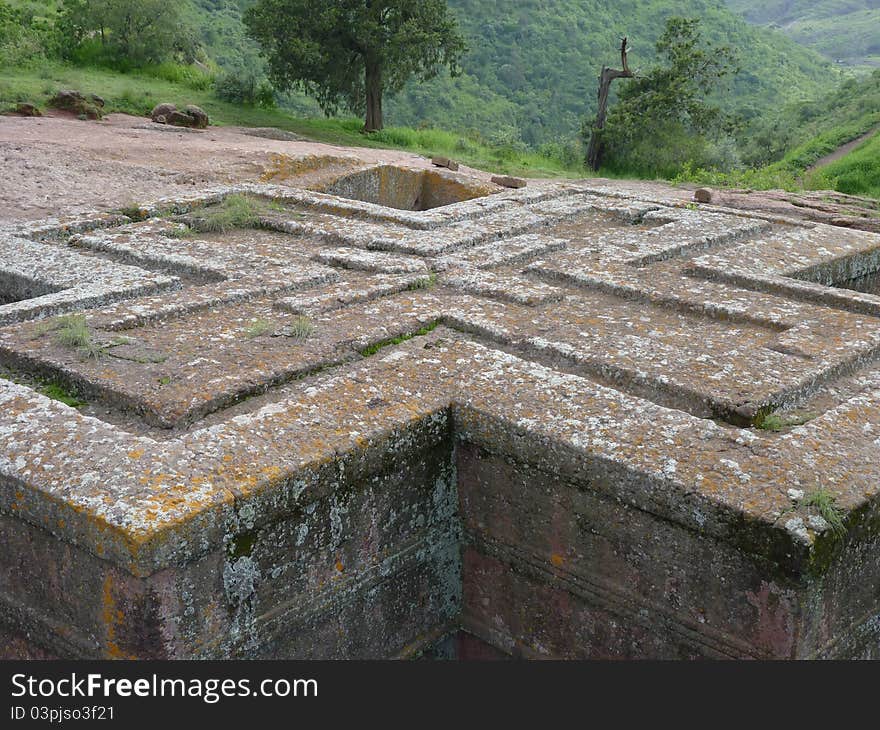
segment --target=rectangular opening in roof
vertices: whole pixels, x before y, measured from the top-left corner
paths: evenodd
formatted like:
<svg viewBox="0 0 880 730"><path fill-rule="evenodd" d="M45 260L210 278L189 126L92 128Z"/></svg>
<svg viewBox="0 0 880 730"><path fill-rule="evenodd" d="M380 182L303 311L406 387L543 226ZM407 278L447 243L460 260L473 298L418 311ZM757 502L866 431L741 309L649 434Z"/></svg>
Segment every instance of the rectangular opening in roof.
<svg viewBox="0 0 880 730"><path fill-rule="evenodd" d="M495 187L477 180L431 170L410 169L388 165L382 165L338 178L322 191L339 197L371 203L401 210L424 211L489 195L498 191Z"/></svg>

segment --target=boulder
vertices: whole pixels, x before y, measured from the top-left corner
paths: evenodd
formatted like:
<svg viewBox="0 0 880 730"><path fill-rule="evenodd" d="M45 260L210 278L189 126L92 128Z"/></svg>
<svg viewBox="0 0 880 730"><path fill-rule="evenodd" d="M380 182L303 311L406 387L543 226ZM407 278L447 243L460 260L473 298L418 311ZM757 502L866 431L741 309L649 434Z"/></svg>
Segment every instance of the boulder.
<svg viewBox="0 0 880 730"><path fill-rule="evenodd" d="M176 105L169 103L161 103L154 107L150 114L152 121L160 123L167 123L167 119L169 115L177 110Z"/></svg>
<svg viewBox="0 0 880 730"><path fill-rule="evenodd" d="M59 90L53 98L48 103L55 108L72 111L76 111L81 104L85 103L85 98L80 92L73 90Z"/></svg>
<svg viewBox="0 0 880 730"><path fill-rule="evenodd" d="M494 183L501 186L511 188L522 188L526 186L526 180L508 176L493 176L490 180Z"/></svg>
<svg viewBox="0 0 880 730"><path fill-rule="evenodd" d="M189 128L194 128L196 124L196 120L184 112L177 110L168 114L166 118L167 124L174 126Z"/></svg>
<svg viewBox="0 0 880 730"><path fill-rule="evenodd" d="M459 164L456 162L446 157L440 156L436 156L431 158L432 164L437 167L442 167L448 169L452 171L457 171L459 168Z"/></svg>
<svg viewBox="0 0 880 730"><path fill-rule="evenodd" d="M14 111L15 114L26 117L38 117L43 116L41 112L35 105L28 103L19 103Z"/></svg>
<svg viewBox="0 0 880 730"><path fill-rule="evenodd" d="M175 104L164 103L155 106L150 115L154 122L195 129L205 129L209 124L209 118L206 112L196 105L188 105L182 110L178 109Z"/></svg>
<svg viewBox="0 0 880 730"><path fill-rule="evenodd" d="M196 120L195 128L202 129L209 127L209 118L206 112L199 107L194 105L187 105L185 111L189 116Z"/></svg>
<svg viewBox="0 0 880 730"><path fill-rule="evenodd" d="M166 123L174 126L189 127L193 124L194 120L185 113L176 109L166 115Z"/></svg>

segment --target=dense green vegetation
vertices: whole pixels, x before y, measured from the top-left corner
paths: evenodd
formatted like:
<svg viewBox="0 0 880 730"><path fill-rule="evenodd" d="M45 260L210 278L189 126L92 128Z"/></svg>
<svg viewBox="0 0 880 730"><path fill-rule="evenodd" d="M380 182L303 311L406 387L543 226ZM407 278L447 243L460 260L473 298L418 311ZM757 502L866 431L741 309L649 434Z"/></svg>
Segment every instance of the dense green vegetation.
<svg viewBox="0 0 880 730"><path fill-rule="evenodd" d="M600 132L585 128L585 133L596 134L604 151L605 167L619 173L634 173L640 176L667 177L680 171L683 159L695 165L730 167L736 162L722 158L732 144L731 134L735 127L735 120L707 99L736 72L736 54L728 47L707 45L702 40L699 19L670 18L656 48L663 61L635 78L622 81L618 100L609 114L606 127Z"/></svg>
<svg viewBox="0 0 880 730"><path fill-rule="evenodd" d="M602 65L614 63L620 36L628 35L632 49L631 62L636 71L657 61L654 46L668 18L675 15L701 18L704 40L715 45L729 45L739 50L742 69L721 101L728 111L735 110L749 121L785 101L813 98L836 79L832 64L777 33L745 24L719 0L621 0L613 4L598 0L448 0L471 49L462 61L462 74L454 78L447 73L427 82L411 82L402 94L385 104L389 124L435 126L480 135L488 143L569 146L574 142L584 116L595 114L595 80ZM257 46L247 37L240 15L255 0L181 0L177 4L185 26L196 30L205 52L199 63L233 76L245 88L258 86L265 76L263 63L257 59ZM39 8L44 17L51 18L57 3L12 0L12 4ZM280 100L301 109L305 104L302 96Z"/></svg>
<svg viewBox="0 0 880 730"><path fill-rule="evenodd" d="M720 0L619 0L613 3L595 0L449 0L472 47L462 64L465 73L457 79L442 77L427 84L413 85L387 107L396 123L415 125L425 121L457 129L480 128L487 136L502 135L520 138L534 146L575 137L584 116L596 113L596 79L603 64L615 64L621 36L630 38L630 64L636 71L650 67L657 59L655 44L670 16L700 17L704 40L717 46L728 45L739 50L742 71L733 82L731 93L721 97L721 104L749 119L760 116L779 102L813 97L835 79L836 71L828 61L779 34L746 24Z"/></svg>
<svg viewBox="0 0 880 730"><path fill-rule="evenodd" d="M855 79L848 79L833 90L812 100L790 104L775 113L769 114L750 128L748 136L743 137L741 146L743 162L748 165L763 165L779 161L788 154L795 167L804 168L812 164L820 157L869 130L880 122L880 69L870 75Z"/></svg>
<svg viewBox="0 0 880 730"><path fill-rule="evenodd" d="M169 59L178 60L186 64L196 61L199 54L199 45L194 32L184 24L179 4L156 0L65 0L59 7L57 23L58 39L64 57L79 61L98 61L119 69L138 68L150 63L160 63Z"/></svg>
<svg viewBox="0 0 880 730"><path fill-rule="evenodd" d="M801 44L812 48L843 65L859 68L880 67L880 7L875 0L724 0L731 9L741 13L751 22L777 28Z"/></svg>

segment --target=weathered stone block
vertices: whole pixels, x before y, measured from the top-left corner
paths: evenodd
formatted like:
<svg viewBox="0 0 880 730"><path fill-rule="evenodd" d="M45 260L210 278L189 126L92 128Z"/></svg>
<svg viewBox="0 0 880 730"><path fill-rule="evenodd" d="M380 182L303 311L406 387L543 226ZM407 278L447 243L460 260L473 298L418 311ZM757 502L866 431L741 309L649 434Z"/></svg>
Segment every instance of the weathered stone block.
<svg viewBox="0 0 880 730"><path fill-rule="evenodd" d="M452 171L458 171L459 165L457 162L446 157L438 156L431 157L431 162L434 166L439 167L446 168Z"/></svg>
<svg viewBox="0 0 880 730"><path fill-rule="evenodd" d="M509 176L492 176L491 181L496 184L504 187L517 189L526 187L526 180Z"/></svg>

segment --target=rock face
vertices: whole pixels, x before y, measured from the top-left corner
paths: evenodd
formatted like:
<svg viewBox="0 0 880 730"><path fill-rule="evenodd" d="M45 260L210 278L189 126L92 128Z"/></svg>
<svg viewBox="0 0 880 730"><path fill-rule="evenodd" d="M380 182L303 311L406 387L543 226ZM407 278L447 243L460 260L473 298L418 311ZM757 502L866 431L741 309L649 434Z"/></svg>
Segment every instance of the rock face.
<svg viewBox="0 0 880 730"><path fill-rule="evenodd" d="M13 369L14 379L0 379L0 657L359 658L399 656L421 650L451 629L460 629L506 654L528 657L880 657L880 299L852 281L877 271L880 235L681 205L681 196L645 200L590 182L563 181L462 199L445 196L454 173L373 166L320 192L262 184L220 187L133 206L123 215L93 214L4 227L0 236L0 365ZM33 375L78 385L79 410L42 395ZM177 234L244 209L238 225L204 237Z"/></svg>
<svg viewBox="0 0 880 730"><path fill-rule="evenodd" d="M60 90L48 103L51 107L71 112L82 118L93 120L102 119L105 102L103 98L94 94L87 95L75 90Z"/></svg>
<svg viewBox="0 0 880 730"><path fill-rule="evenodd" d="M196 105L187 105L184 110L177 109L176 105L169 103L163 103L155 106L150 115L153 122L195 129L203 129L209 126L209 118L206 112Z"/></svg>

